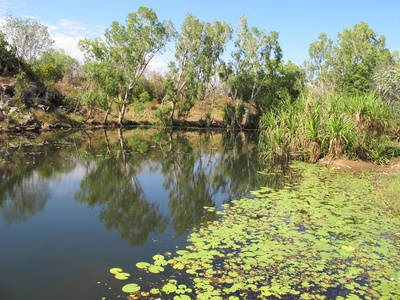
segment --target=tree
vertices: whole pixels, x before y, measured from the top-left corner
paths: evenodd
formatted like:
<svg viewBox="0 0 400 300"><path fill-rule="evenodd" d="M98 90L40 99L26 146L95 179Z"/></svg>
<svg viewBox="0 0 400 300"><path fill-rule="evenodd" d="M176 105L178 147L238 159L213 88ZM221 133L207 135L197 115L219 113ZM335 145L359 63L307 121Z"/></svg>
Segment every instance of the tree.
<svg viewBox="0 0 400 300"><path fill-rule="evenodd" d="M9 71L13 71L18 68L18 64L19 62L15 55L14 51L10 49L8 42L5 40L5 36L0 30L0 75L4 73L2 72Z"/></svg>
<svg viewBox="0 0 400 300"><path fill-rule="evenodd" d="M319 41L315 42L310 45L309 53L310 57L309 64L312 70L317 76L319 87L324 89L331 88L340 92L363 92L368 91L371 87L371 82L376 69L383 65L390 64L393 58L385 44L385 37L374 32L364 21L359 24L357 24L351 29L344 29L343 33L338 33L338 40L336 44L332 45L332 41L327 38L326 34L320 34Z"/></svg>
<svg viewBox="0 0 400 300"><path fill-rule="evenodd" d="M249 29L247 23L247 16L242 16L237 31L237 39L235 43L236 50L232 54L233 61L225 71L225 80L228 82L231 96L235 103L236 97L241 96L243 100L249 103L246 117L245 126L249 125L252 106L257 99L266 79L274 73L278 66L282 58L282 51L278 41L278 33L272 30L268 35L262 30L253 27Z"/></svg>
<svg viewBox="0 0 400 300"><path fill-rule="evenodd" d="M108 72L112 71L119 73L118 80L120 78L118 98L120 106L119 119L119 124L122 124L127 105L129 104L130 94L153 57L164 50L166 44L174 34L173 24L169 21L160 22L155 12L151 9L144 7L140 7L137 12L129 14L125 25L121 24L116 21L112 23L111 28L106 30L103 42L98 39L92 40L86 39L80 42L81 49L85 52L86 60L86 64L97 64L97 67L106 67L103 71ZM97 78L93 77L94 81Z"/></svg>
<svg viewBox="0 0 400 300"><path fill-rule="evenodd" d="M8 43L15 49L16 56L21 58L30 64L37 60L43 52L51 48L54 42L50 36L47 26L31 19L22 19L11 16L13 15L8 15L5 20L4 29Z"/></svg>
<svg viewBox="0 0 400 300"><path fill-rule="evenodd" d="M266 79L260 92L259 100L255 104L256 109L262 114L264 114L271 108L278 105L282 101L284 101L288 97L293 100L297 99L304 87L305 83L305 72L289 60L285 65L282 60L274 73Z"/></svg>
<svg viewBox="0 0 400 300"><path fill-rule="evenodd" d="M338 33L338 43L335 45L332 59L332 65L337 75L339 87L345 91L365 91L369 89L371 79L374 73L375 68L390 59L390 53L385 44L386 37L382 36L378 36L364 21L359 24L356 24L352 30L348 29L344 29L343 33Z"/></svg>
<svg viewBox="0 0 400 300"><path fill-rule="evenodd" d="M200 21L189 13L181 27L181 32L178 37L175 54L175 61L170 63L170 77L166 84L168 91L163 102L168 101L171 103L171 109L165 112L171 112L170 118L173 119L176 104L180 101L180 115L187 113L193 105L193 101L199 97L199 92L204 97L204 91L210 81L211 76L216 74L216 65L225 48L225 46L231 37L232 28L224 22L215 21L213 24Z"/></svg>
<svg viewBox="0 0 400 300"><path fill-rule="evenodd" d="M310 57L308 67L310 74L310 81L317 87L321 90L325 89L327 82L327 73L329 69L329 66L327 61L330 57L333 46L333 41L327 37L327 33L321 33L318 37L318 41L313 42L310 46L308 52Z"/></svg>

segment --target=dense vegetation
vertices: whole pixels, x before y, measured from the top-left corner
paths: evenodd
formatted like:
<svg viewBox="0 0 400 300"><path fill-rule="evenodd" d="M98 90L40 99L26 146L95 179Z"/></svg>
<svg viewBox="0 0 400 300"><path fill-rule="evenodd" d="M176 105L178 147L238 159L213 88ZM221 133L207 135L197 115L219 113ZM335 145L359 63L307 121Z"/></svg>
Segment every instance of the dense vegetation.
<svg viewBox="0 0 400 300"><path fill-rule="evenodd" d="M267 32L255 27L248 27L247 17L242 17L235 32L230 24L221 21L203 22L191 14L187 15L178 33L171 21L160 21L152 9L141 7L137 12L128 14L125 24L114 21L101 39L85 39L78 43L86 58L83 65L59 49L54 49L47 27L31 19L19 19L11 15L7 17L0 36L0 72L6 76L14 76L12 97L17 108L44 109L51 113L46 116L36 109L35 117L45 122L55 122L60 119L78 124L97 117L100 123L108 124L109 118L119 116L112 121L121 125L141 122L146 112L151 124L180 125L182 120L192 118L196 110L202 112L196 114L198 126L210 126L218 119L223 127L260 128L262 156L267 159L297 157L314 162L324 156L337 157L344 156L372 160L381 164L394 152L389 143L396 138L397 111L400 94L400 59L397 52L391 52L386 48L385 37L376 33L363 22L338 34L336 44L324 32L309 47L309 59L301 66L283 60L283 53L279 43L279 34L275 31ZM175 43L174 59L166 72L149 71L148 65L155 56L164 52L168 43ZM230 61L221 60L229 40L235 42ZM32 94L30 81L39 82L42 88ZM10 105L3 105L2 110L7 122L14 117L7 113ZM50 116L62 104L64 111Z"/></svg>

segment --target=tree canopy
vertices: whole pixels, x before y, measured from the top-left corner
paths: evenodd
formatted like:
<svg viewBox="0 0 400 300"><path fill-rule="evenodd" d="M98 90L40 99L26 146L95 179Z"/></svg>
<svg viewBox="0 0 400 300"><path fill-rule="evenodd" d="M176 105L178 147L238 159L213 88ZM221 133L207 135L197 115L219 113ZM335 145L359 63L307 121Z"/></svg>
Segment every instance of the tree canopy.
<svg viewBox="0 0 400 300"><path fill-rule="evenodd" d="M87 68L102 69L101 73L109 75L114 72L118 74L117 78L119 82L110 83L118 86L118 99L121 105L119 116L119 123L122 124L126 108L129 102L130 97L130 93L135 86L151 60L153 59L156 54L162 52L166 44L174 34L173 24L169 21L160 22L155 12L151 9L144 7L140 7L137 12L128 14L125 25L118 22L114 21L109 29L105 30L104 41L99 39L92 40L88 39L82 40L80 43L81 50L85 53ZM112 95L105 91L110 96L113 98L115 91L111 91ZM98 77L94 76L92 79L96 81ZM114 77L108 78L112 81Z"/></svg>
<svg viewBox="0 0 400 300"><path fill-rule="evenodd" d="M3 28L6 35L6 39L10 45L10 46L14 48L16 56L21 58L28 63L32 63L40 57L43 52L50 49L54 43L50 36L47 26L44 25L32 19L22 19L9 15L5 18L5 22Z"/></svg>

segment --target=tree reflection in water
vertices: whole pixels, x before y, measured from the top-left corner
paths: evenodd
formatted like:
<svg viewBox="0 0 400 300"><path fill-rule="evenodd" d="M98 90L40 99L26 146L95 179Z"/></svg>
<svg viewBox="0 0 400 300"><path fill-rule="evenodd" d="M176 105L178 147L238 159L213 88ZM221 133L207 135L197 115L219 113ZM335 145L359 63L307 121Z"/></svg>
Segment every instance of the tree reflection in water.
<svg viewBox="0 0 400 300"><path fill-rule="evenodd" d="M84 167L84 175L79 187L74 196L74 199L91 207L101 206L99 218L106 228L118 230L122 239L128 240L132 245L144 244L150 233L162 234L171 222L177 236L184 234L201 223L214 220L217 215L206 211L204 207L214 207L246 196L250 190L263 186L278 188L283 185L282 178L292 176L285 170L262 177L256 172L265 168L259 164L254 149L256 145L250 133L238 132L213 132L209 131L195 132L149 129L122 130L96 131L85 134L81 132L63 139L63 146L53 148L45 144L37 151L15 151L10 161L10 167L1 167L0 172L0 211L6 223L18 222L32 216L43 209L49 196L48 181L60 175L71 172L78 164ZM140 182L139 177L146 172L163 176L163 185L159 187L167 194L168 211L161 211L159 205L150 199Z"/></svg>

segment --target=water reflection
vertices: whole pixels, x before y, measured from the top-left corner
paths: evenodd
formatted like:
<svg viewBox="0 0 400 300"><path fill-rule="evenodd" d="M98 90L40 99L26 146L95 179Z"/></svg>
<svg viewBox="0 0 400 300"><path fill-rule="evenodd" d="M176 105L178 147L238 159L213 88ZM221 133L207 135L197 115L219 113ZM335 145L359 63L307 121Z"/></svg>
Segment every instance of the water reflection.
<svg viewBox="0 0 400 300"><path fill-rule="evenodd" d="M15 145L7 145L6 143L1 152L3 160L7 162L0 165L0 213L5 224L9 225L23 221L43 210L49 197L48 186L48 179L53 178L57 175L71 171L75 167L68 160L64 160L59 156L48 155L49 150L51 153L51 147L43 151L39 151L29 143L27 147L19 147Z"/></svg>
<svg viewBox="0 0 400 300"><path fill-rule="evenodd" d="M74 199L90 208L100 207L99 219L107 229L118 230L122 239L127 240L132 245L139 245L145 243L150 233L162 234L170 223L177 236L183 235L195 226L214 219L216 214L206 212L203 206L218 206L244 196L251 190L266 185L276 188L283 184L281 179L288 176L284 172L261 176L256 172L266 167L259 164L255 150L255 134L240 132L186 132L161 129L133 130L125 130L120 129L73 133L60 139L53 135L49 141L40 136L24 142L18 141L18 147L13 146L16 142L6 141L0 153L2 161L0 172L0 212L5 223L9 224L24 220L44 209L49 197L48 182L70 172L78 165L84 170L79 187L74 193ZM154 199L148 195L158 188L156 196L163 199ZM162 184L156 187L155 182L161 178ZM143 186L143 178L150 182ZM154 180L154 189L151 185Z"/></svg>

